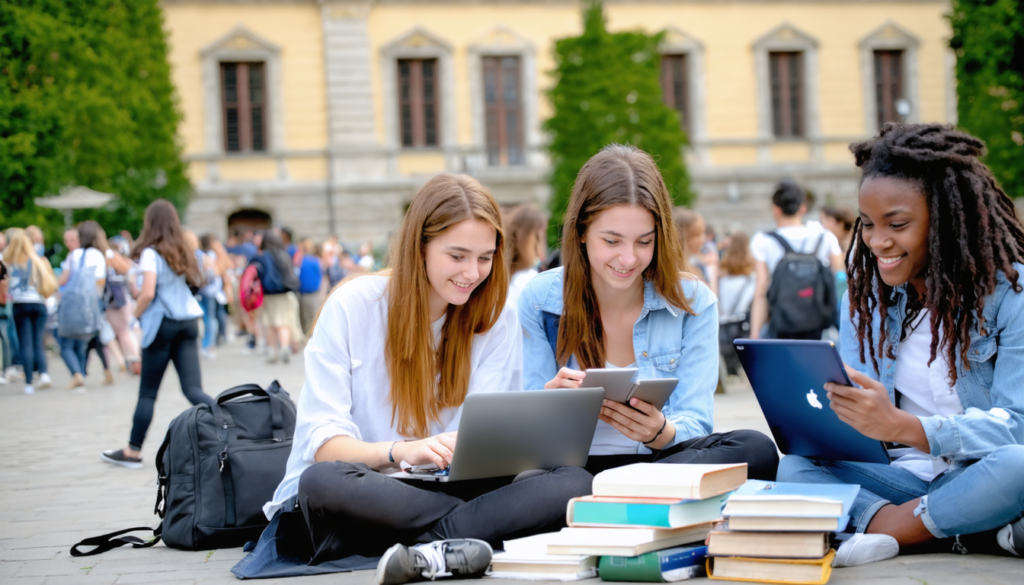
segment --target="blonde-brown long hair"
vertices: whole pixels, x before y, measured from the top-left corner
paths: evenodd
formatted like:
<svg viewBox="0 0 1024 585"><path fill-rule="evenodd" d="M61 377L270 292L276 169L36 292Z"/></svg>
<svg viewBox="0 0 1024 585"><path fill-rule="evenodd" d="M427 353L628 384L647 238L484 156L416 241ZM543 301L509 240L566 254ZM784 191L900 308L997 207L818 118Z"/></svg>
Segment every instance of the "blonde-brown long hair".
<svg viewBox="0 0 1024 585"><path fill-rule="evenodd" d="M475 335L488 331L497 321L504 307L509 283L508 266L499 206L490 193L476 180L468 176L445 173L432 178L416 194L392 243L389 265L391 271L387 286L388 319L385 358L390 379L390 399L392 406L392 422L403 436L425 437L429 434L430 424L439 420L444 409L461 406L467 393L470 379L472 342ZM468 219L481 220L496 230L495 252L490 273L472 293L468 302L463 305L449 305L439 345L435 345L429 310L430 285L425 267L425 248L429 242L457 224Z"/></svg>
<svg viewBox="0 0 1024 585"><path fill-rule="evenodd" d="M672 217L673 208L671 198L654 161L650 155L632 146L612 144L604 148L584 165L576 180L565 217L562 242L562 261L564 266L563 309L558 332L557 362L563 366L574 354L582 369L605 367L605 345L600 311L592 285L590 266L582 238L588 227L600 213L616 205L634 205L644 208L653 215L655 226L655 253L652 261L643 274L644 281L651 281L656 291L672 305L691 314L695 314L681 287L680 279L686 270L686 264Z"/></svg>
<svg viewBox="0 0 1024 585"><path fill-rule="evenodd" d="M7 231L8 244L4 252L4 259L9 266L22 266L31 261L30 283L42 297L47 298L53 295L57 288L56 278L48 260L37 255L32 242L26 231L20 228L13 228Z"/></svg>

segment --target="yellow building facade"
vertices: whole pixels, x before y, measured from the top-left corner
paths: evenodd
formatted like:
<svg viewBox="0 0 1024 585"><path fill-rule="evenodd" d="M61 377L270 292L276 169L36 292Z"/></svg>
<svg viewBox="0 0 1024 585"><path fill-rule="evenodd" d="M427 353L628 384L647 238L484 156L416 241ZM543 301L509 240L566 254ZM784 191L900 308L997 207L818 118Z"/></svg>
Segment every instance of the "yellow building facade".
<svg viewBox="0 0 1024 585"><path fill-rule="evenodd" d="M273 222L318 239L336 232L343 240L385 242L419 185L438 171L467 172L478 178L506 205L530 200L544 206L550 194L546 179L549 168L541 122L552 113L543 93L553 84L553 42L582 31L580 2L553 0L163 0L172 71L184 117L179 131L196 191L186 217L193 229L226 235L230 224ZM856 173L846 144L873 135L882 119L955 123L954 58L949 48L948 1L796 0L606 0L605 7L609 30L667 31L662 52L683 64L667 74L690 136L687 157L700 212L718 229L767 227L769 195L776 180L788 176L802 181L819 201L855 206Z"/></svg>

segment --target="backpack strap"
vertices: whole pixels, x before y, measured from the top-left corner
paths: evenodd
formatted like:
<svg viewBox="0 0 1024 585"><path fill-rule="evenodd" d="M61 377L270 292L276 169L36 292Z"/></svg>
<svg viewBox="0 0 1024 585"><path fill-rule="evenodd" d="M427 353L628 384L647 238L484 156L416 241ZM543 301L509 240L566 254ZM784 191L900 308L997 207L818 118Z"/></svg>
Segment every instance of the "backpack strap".
<svg viewBox="0 0 1024 585"><path fill-rule="evenodd" d="M773 238L781 245L783 249L786 254L790 254L795 252L789 242L783 237L775 231L767 232L765 234Z"/></svg>
<svg viewBox="0 0 1024 585"><path fill-rule="evenodd" d="M85 539L73 545L69 554L74 557L79 557L97 555L116 548L130 544L133 548L144 548L151 547L160 542L162 535L162 522L155 529L147 526L135 527ZM144 540L136 536L121 536L134 531L150 531L154 534L152 539ZM91 550L85 551L79 549L83 546L89 546L96 547Z"/></svg>

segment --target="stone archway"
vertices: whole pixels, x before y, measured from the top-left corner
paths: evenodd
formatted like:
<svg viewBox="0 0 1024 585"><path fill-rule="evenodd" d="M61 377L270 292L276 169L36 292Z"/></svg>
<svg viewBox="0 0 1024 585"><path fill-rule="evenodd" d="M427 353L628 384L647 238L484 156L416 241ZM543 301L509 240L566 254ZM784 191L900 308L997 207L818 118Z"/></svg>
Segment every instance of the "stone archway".
<svg viewBox="0 0 1024 585"><path fill-rule="evenodd" d="M252 231L269 230L272 226L272 216L267 212L257 209L246 208L238 210L230 214L227 219L228 234L231 235L235 234L237 230L243 233L247 231Z"/></svg>

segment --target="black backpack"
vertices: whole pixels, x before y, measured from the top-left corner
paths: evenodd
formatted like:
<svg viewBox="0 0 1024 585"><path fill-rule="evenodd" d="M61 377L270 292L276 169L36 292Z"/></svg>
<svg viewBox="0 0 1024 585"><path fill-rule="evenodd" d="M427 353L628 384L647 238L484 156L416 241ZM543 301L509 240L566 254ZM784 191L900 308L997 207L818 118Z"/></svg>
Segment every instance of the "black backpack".
<svg viewBox="0 0 1024 585"><path fill-rule="evenodd" d="M265 390L255 384L240 385L221 393L213 406L197 405L185 411L172 421L157 455L158 489L155 511L163 520L153 532L155 538L146 541L134 536L115 537L138 530L152 530L147 527L137 527L83 540L71 549L71 556L89 556L128 544L136 548L152 546L162 539L170 547L193 551L237 547L258 539L268 521L261 510L283 479L295 429L296 409L287 392L275 381ZM86 552L78 550L81 545L96 547Z"/></svg>
<svg viewBox="0 0 1024 585"><path fill-rule="evenodd" d="M822 264L817 255L825 236L820 236L810 253L796 252L785 238L775 232L768 232L783 248L784 254L773 273L767 295L769 318L775 333L779 335L805 334L822 331L833 324L836 304L835 279L829 267Z"/></svg>

